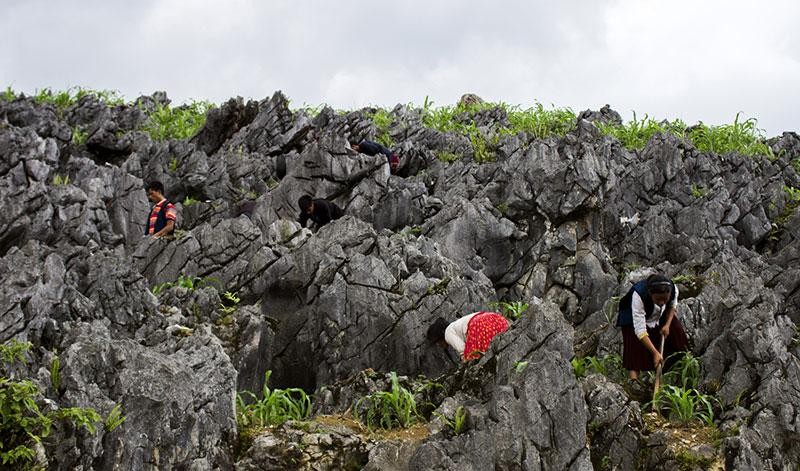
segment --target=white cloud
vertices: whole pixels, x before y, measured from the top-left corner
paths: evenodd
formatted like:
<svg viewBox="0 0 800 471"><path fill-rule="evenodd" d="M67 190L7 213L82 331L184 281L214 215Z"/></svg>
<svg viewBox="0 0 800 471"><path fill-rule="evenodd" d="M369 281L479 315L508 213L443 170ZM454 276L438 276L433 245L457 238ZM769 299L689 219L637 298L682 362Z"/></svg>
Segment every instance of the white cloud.
<svg viewBox="0 0 800 471"><path fill-rule="evenodd" d="M659 2L638 0L544 2L515 0L498 3L463 0L380 2L364 0L322 1L190 0L149 0L141 2L16 0L5 2L0 27L8 39L0 59L0 81L27 92L47 86L61 89L73 85L118 89L129 97L162 89L177 101L200 97L218 101L237 95L262 99L280 88L297 104L326 102L344 108L375 104L387 106L412 101L420 104L426 95L439 104L454 103L462 93L474 92L488 99L528 105L536 101L580 110L610 104L628 118L631 110L657 117L682 117L687 121L730 122L738 111L757 117L770 134L798 127L796 117L800 96L795 90L800 77L800 34L793 23L800 15L800 3L789 0L758 3L720 0Z"/></svg>

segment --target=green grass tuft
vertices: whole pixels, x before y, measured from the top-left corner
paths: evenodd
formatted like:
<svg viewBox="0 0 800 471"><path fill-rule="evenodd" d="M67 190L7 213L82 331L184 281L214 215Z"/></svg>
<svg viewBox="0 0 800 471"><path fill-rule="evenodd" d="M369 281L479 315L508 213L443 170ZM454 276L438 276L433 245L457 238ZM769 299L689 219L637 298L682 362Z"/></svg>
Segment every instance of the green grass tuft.
<svg viewBox="0 0 800 471"><path fill-rule="evenodd" d="M173 108L168 105L158 105L149 115L148 120L143 129L154 141L161 141L171 139L187 139L191 137L205 125L207 112L216 106L207 101L194 101L187 104Z"/></svg>
<svg viewBox="0 0 800 471"><path fill-rule="evenodd" d="M390 372L391 390L375 392L360 399L355 403L354 412L357 419L362 421L371 431L379 427L387 430L398 427L405 428L415 423L420 419L414 394L400 384L396 372Z"/></svg>

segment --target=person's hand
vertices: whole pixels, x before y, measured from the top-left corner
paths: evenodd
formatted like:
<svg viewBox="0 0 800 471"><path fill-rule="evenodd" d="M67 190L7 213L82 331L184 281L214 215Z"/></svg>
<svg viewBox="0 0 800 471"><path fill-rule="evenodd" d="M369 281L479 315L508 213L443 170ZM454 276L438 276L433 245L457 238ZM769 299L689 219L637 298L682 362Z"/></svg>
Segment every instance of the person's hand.
<svg viewBox="0 0 800 471"><path fill-rule="evenodd" d="M660 330L661 334L664 338L667 338L669 335L670 329L670 325L668 324L666 324L662 326Z"/></svg>
<svg viewBox="0 0 800 471"><path fill-rule="evenodd" d="M659 364L663 362L663 358L661 354L657 351L652 353L653 357L653 362L654 366L658 366Z"/></svg>

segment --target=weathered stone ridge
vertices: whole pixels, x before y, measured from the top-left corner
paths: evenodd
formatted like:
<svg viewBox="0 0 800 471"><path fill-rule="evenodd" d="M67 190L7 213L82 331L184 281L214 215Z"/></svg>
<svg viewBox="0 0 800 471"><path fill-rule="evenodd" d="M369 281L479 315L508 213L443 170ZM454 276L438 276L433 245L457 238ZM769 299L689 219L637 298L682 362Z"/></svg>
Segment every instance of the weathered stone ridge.
<svg viewBox="0 0 800 471"><path fill-rule="evenodd" d="M15 339L33 343L26 369L53 407L87 406L106 414L118 403L127 419L121 427L92 434L72 427L58 427L44 444L49 469L343 469L594 469L604 457L621 469L657 467L640 453L649 447L640 407L620 386L599 375L577 380L569 363L576 356L621 352L621 335L614 325L612 300L650 269L697 282L681 284L680 315L702 368L701 385L720 399L718 428L730 431L720 445L727 469L794 469L800 462L800 216L800 136L791 131L768 141L773 157L701 152L689 141L657 133L641 151L628 150L593 124L622 122L611 107L580 113L571 132L548 138L496 132L509 121L504 109L485 109L471 118L478 130L493 137L490 162L478 156L468 136L425 127L422 110L397 105L387 130L374 124L374 108L342 113L324 107L317 115L290 109L288 99L279 92L261 101L232 99L209 112L204 126L188 139L155 141L144 131L151 109L169 102L164 93L139 98L135 104L110 106L89 94L63 111L26 97L0 101L0 290L0 343ZM446 416L462 405L469 415L467 432L453 436L434 415L425 438L409 442L371 440L346 429L289 424L261 435L237 456L236 392L260 390L267 370L275 387L299 387L316 394L317 413L346 414L359 395L385 387L384 374L395 371L409 381L421 375L442 382L433 407ZM454 354L429 344L424 335L432 321L492 308L492 302L518 300L530 305L480 360L462 366ZM153 239L143 235L150 206L143 187L152 179L163 182L180 215L175 238ZM298 225L297 199L305 194L334 201L347 215L313 232ZM348 142L389 136L402 161L394 174L384 157L355 153ZM57 354L63 374L58 390L50 386L48 368ZM376 378L358 384L362 370L374 370Z"/></svg>

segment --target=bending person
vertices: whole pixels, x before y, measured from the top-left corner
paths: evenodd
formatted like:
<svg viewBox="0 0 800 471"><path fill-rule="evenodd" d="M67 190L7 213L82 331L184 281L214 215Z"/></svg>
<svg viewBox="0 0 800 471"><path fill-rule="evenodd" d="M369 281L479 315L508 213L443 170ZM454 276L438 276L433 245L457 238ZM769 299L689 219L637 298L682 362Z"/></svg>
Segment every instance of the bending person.
<svg viewBox="0 0 800 471"><path fill-rule="evenodd" d="M479 311L463 317L451 323L440 317L436 319L427 332L427 339L443 348L452 347L464 361L480 358L481 354L487 350L493 338L498 334L504 332L508 329L508 321L499 313L484 311Z"/></svg>
<svg viewBox="0 0 800 471"><path fill-rule="evenodd" d="M670 279L662 275L656 274L636 283L620 301L617 323L622 329L623 341L623 367L628 369L630 379L637 379L641 370L651 371L664 360L659 351L662 335L665 339L664 357L668 357L673 353L687 350L688 342L683 326L677 316L678 289Z"/></svg>

